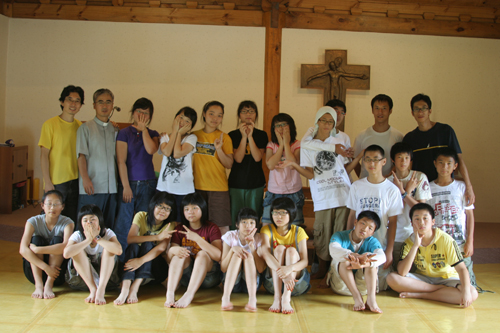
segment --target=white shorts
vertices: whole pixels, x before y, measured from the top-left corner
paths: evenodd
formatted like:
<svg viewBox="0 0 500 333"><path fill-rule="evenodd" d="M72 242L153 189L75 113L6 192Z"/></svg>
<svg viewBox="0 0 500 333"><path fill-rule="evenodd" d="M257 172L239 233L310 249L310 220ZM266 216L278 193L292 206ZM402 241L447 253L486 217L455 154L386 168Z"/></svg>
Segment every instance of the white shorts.
<svg viewBox="0 0 500 333"><path fill-rule="evenodd" d="M331 266L327 276L327 283L335 293L340 294L338 295L352 296L352 294L338 272L338 268L340 263L333 260ZM356 286L361 295L366 295L367 293L366 283L364 277L364 273L363 269L359 269L354 271L353 270ZM379 284L377 278L377 283L376 292L379 293Z"/></svg>

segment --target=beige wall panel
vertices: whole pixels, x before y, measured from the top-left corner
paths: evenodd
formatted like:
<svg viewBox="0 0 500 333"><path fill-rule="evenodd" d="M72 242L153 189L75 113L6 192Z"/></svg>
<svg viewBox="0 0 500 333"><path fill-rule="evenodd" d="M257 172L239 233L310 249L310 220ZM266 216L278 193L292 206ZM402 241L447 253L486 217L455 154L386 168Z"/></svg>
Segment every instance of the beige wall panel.
<svg viewBox="0 0 500 333"><path fill-rule="evenodd" d="M170 132L174 115L182 106L192 106L200 116L203 105L210 100L219 100L226 105L226 115L222 127L223 131L228 132L236 128L236 109L240 101L247 99L255 100L259 108L263 109L265 28L217 27L207 26L64 21L10 19L10 34L8 54L6 117L6 136L15 139L17 144L28 144L30 148L30 167L34 168L36 177L41 177L39 160L40 150L37 145L42 124L47 119L60 113L58 98L64 86L70 84L81 85L85 91L85 104L77 116L80 120L93 119L92 95L95 90L104 87L111 89L115 95L115 105L122 107L122 112L114 115L112 119L118 122L128 122L130 109L137 98L146 97L153 101L156 110L150 128L163 132ZM159 171L162 158L155 155L155 167ZM201 128L201 120L195 128Z"/></svg>
<svg viewBox="0 0 500 333"><path fill-rule="evenodd" d="M298 125L298 132L300 137L314 121L314 115L324 99L317 89L300 89L300 64L323 64L325 49L348 49L348 64L371 65L371 89L367 91L347 91L346 133L350 136L353 145L357 133L373 124L370 103L373 96L380 93L388 94L395 101L390 123L404 134L417 127L410 110L410 100L416 94L421 92L430 96L433 103L431 120L450 124L456 131L476 194L475 216L478 222L500 222L495 210L498 201L496 192L500 181L500 175L497 167L500 163L500 155L496 153L500 148L500 135L498 129L500 118L498 107L500 103L499 85L500 79L500 40L423 36L288 29L283 32L281 104L280 111L290 113Z"/></svg>
<svg viewBox="0 0 500 333"><path fill-rule="evenodd" d="M5 135L5 115L6 83L7 56L8 48L9 19L6 16L0 15L0 140L2 143L6 140Z"/></svg>

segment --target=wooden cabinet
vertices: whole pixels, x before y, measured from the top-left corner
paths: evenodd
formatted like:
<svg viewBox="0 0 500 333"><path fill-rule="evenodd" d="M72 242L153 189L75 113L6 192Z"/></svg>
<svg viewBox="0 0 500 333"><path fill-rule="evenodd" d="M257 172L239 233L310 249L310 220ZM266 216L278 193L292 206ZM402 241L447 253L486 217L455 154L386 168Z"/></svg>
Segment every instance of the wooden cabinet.
<svg viewBox="0 0 500 333"><path fill-rule="evenodd" d="M0 213L12 213L13 195L13 187L27 181L28 159L28 146L8 147L0 146ZM26 203L26 184L23 186L19 186L21 203L25 205Z"/></svg>

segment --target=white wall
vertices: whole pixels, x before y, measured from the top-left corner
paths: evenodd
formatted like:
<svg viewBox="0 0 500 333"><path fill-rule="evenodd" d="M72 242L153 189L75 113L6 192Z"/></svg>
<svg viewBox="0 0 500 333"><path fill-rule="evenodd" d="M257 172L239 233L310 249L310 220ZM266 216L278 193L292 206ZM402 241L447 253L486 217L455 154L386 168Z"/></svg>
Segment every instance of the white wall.
<svg viewBox="0 0 500 333"><path fill-rule="evenodd" d="M60 114L59 97L63 87L70 84L79 85L85 90L85 102L76 119L88 120L93 118L92 95L95 90L103 87L111 89L115 95L115 105L120 106L123 112L113 115L113 121L128 122L131 108L135 100L141 97L151 98L156 109L150 128L163 132L170 132L175 113L183 106L192 106L200 116L203 105L209 100L218 100L225 104L226 116L221 129L227 132L236 128L236 108L243 99L253 99L259 108L263 108L264 80L264 48L265 28L247 28L187 25L147 24L10 19L10 33L8 53L6 116L6 136L15 139L16 144L29 144L30 167L35 169L35 177L41 178L38 142L41 126L46 119ZM160 168L161 159L155 155L156 169ZM201 120L196 127L201 128Z"/></svg>
<svg viewBox="0 0 500 333"><path fill-rule="evenodd" d="M411 115L410 100L416 94L421 92L430 96L433 103L431 120L450 124L456 130L476 195L476 220L482 222L500 222L495 210L497 203L497 188L500 183L500 175L496 167L499 163L500 137L498 129L500 114L497 109L500 104L499 84L500 80L500 40L366 33L289 29L283 31L283 43L281 77L281 100L280 111L290 113L298 125L298 132L301 136L309 126L313 125L315 113L322 104L323 98L318 89L300 89L300 64L324 64L325 49L348 49L348 64L371 65L371 89L367 91L347 91L346 133L351 137L352 144L358 132L374 124L369 101L377 94L384 93L392 97L395 106L389 123L405 134L415 128L417 124Z"/></svg>
<svg viewBox="0 0 500 333"><path fill-rule="evenodd" d="M5 115L6 83L7 56L8 48L9 21L10 20L6 16L0 15L0 141L2 143L6 140L5 135Z"/></svg>

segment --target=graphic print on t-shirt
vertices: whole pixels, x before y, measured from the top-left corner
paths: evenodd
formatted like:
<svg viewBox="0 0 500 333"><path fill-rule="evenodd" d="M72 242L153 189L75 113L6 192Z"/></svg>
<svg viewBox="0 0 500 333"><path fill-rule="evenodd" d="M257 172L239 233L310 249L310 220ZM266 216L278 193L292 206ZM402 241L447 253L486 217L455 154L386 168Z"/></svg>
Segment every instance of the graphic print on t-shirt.
<svg viewBox="0 0 500 333"><path fill-rule="evenodd" d="M188 239L184 237L181 242L181 246L187 248L191 253L189 254L194 255L196 255L200 250L201 252L201 248L195 241L189 240ZM201 238L205 240L205 237L203 237Z"/></svg>
<svg viewBox="0 0 500 333"><path fill-rule="evenodd" d="M320 175L324 172L322 171L328 171L332 170L335 166L336 162L336 157L334 153L330 151L320 151L316 156L316 165L314 169L316 173Z"/></svg>
<svg viewBox="0 0 500 333"><path fill-rule="evenodd" d="M184 156L176 160L173 156L169 156L167 159L167 164L164 171L162 176L162 180L165 182L169 176L173 177L173 183L180 183L180 178L181 172L185 171L188 167L186 163L184 163L184 161L186 156Z"/></svg>
<svg viewBox="0 0 500 333"><path fill-rule="evenodd" d="M380 207L381 199L380 197L367 197L363 198L359 198L359 212L361 212L367 210L372 211L376 213L380 216L381 215L381 211Z"/></svg>
<svg viewBox="0 0 500 333"><path fill-rule="evenodd" d="M460 218L459 216L460 212L460 208L454 205L454 203L449 200L442 199L440 202L437 202L434 207L435 215L440 216L442 224L438 227L449 235L459 244L461 244L465 242L464 232L463 232L461 224L457 222ZM439 197L441 195L449 195L452 193L449 191L442 191L444 192L433 193L433 196Z"/></svg>
<svg viewBox="0 0 500 333"><path fill-rule="evenodd" d="M208 143L197 142L196 145L196 153L198 154L214 156L216 151L215 146L214 144Z"/></svg>

